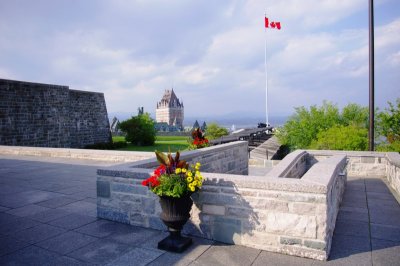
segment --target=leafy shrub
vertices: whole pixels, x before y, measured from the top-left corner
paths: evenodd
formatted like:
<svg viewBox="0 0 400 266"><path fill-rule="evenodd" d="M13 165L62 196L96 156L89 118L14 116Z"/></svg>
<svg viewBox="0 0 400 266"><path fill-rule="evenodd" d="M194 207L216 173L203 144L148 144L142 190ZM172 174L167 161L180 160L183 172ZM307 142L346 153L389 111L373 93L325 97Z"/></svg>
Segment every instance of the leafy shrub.
<svg viewBox="0 0 400 266"><path fill-rule="evenodd" d="M210 123L207 127L206 132L205 132L208 139L213 140L211 139L216 139L229 134L228 130L224 127L222 127L215 123Z"/></svg>
<svg viewBox="0 0 400 266"><path fill-rule="evenodd" d="M126 141L130 142L134 145L141 146L149 146L154 145L155 141L156 133L154 126L154 122L150 116L148 112L144 114L140 114L131 118L120 123L120 129L126 133L126 138L125 136Z"/></svg>

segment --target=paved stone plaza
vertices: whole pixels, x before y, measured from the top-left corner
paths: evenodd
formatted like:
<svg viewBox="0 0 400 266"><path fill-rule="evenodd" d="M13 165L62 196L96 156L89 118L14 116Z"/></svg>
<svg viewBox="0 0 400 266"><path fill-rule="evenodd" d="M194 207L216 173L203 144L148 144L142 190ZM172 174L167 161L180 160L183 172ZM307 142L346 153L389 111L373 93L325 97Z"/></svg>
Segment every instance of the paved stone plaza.
<svg viewBox="0 0 400 266"><path fill-rule="evenodd" d="M191 248L182 254L170 253L156 249L158 241L165 237L168 233L113 222L96 218L96 168L108 165L102 162L40 157L4 156L0 155L0 265L400 265L400 206L383 180L379 178L349 178L337 221L333 241L330 259L326 262L283 255L240 246L228 245L194 237L194 243Z"/></svg>

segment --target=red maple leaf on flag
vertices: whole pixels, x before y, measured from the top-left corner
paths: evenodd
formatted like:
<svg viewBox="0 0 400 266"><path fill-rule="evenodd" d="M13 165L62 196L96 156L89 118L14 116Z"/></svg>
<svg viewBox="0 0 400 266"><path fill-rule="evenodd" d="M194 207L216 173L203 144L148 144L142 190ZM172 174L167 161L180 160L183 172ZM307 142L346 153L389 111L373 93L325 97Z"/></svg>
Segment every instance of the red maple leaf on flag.
<svg viewBox="0 0 400 266"><path fill-rule="evenodd" d="M265 19L265 28L269 28L276 29L280 30L281 28L281 23L279 22L274 21L270 22L269 21L269 20L266 16Z"/></svg>

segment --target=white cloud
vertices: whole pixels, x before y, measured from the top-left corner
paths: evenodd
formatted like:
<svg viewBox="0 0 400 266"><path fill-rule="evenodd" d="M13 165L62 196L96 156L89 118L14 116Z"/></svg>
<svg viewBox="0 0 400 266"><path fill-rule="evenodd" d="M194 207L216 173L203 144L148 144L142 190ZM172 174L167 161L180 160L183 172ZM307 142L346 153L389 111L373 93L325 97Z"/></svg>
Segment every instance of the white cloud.
<svg viewBox="0 0 400 266"><path fill-rule="evenodd" d="M294 106L321 104L324 98L343 105L352 100L366 105L368 96L363 93L368 83L368 34L366 17L359 14L367 11L367 3L363 0L290 0L266 2L261 0L208 2L176 0L172 1L129 1L125 0L88 2L84 1L46 1L37 3L22 0L24 9L13 1L0 4L0 66L0 75L4 78L16 78L24 80L68 85L72 88L105 92L109 112L136 112L137 107L144 106L146 111L154 113L155 105L165 89L175 86L177 95L185 102L186 116L223 114L235 112L252 115L263 115L265 107L264 41L263 15L265 8L272 20L282 21L282 31L268 30L268 57L270 106L271 114L292 114ZM375 35L377 85L385 89L376 97L385 103L387 95L396 95L395 84L400 83L398 76L400 60L400 12L386 15L384 21L377 21ZM376 3L376 10L396 10L397 0L381 0Z"/></svg>

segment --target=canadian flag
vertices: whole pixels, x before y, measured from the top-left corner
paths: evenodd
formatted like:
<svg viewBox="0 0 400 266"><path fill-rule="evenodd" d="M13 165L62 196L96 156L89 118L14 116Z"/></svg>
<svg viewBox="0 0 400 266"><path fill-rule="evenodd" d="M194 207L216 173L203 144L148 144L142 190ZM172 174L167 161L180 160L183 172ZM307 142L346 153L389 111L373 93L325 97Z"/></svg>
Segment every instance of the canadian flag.
<svg viewBox="0 0 400 266"><path fill-rule="evenodd" d="M265 17L265 28L269 28L276 29L280 30L281 29L281 25L280 22L272 21L271 23L267 17Z"/></svg>

